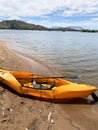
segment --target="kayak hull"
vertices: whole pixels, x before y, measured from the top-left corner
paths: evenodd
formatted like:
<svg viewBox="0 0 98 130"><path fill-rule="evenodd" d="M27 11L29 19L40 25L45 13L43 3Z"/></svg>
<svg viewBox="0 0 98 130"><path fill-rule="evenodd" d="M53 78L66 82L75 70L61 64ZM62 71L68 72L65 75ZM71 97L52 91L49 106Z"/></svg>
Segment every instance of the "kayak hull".
<svg viewBox="0 0 98 130"><path fill-rule="evenodd" d="M41 99L62 100L73 98L82 98L87 97L96 91L98 89L94 86L82 84L79 84L73 83L63 79L59 78L50 78L38 75L36 75L26 72L20 72L12 71L0 70L0 81L10 87L16 91L20 94L29 95L34 96ZM35 79L38 84L42 84L46 86L50 87L52 82L55 81L55 86L51 89L44 90L40 89L35 89L31 82Z"/></svg>

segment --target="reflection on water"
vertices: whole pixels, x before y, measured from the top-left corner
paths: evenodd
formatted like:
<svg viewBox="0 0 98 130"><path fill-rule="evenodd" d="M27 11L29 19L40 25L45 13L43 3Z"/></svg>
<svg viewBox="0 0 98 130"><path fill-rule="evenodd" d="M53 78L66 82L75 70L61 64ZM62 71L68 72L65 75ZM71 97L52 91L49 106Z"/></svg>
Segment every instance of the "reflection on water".
<svg viewBox="0 0 98 130"><path fill-rule="evenodd" d="M51 67L52 66L58 72L62 75L79 75L83 76L77 81L80 82L90 84L98 86L98 37L97 39L98 33L91 33L71 32L60 32L50 31L52 32L46 31L29 31L9 30L0 30L0 38L1 40L5 40L11 43L10 46L10 48L23 54L26 54L30 56L33 56L33 58L40 59L50 66Z"/></svg>

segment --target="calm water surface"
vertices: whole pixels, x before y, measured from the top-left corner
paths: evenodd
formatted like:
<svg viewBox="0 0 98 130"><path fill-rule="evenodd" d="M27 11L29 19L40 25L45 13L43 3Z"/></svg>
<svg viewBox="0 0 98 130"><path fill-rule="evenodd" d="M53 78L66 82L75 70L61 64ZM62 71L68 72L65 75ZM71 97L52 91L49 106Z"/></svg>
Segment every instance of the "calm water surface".
<svg viewBox="0 0 98 130"><path fill-rule="evenodd" d="M10 48L19 53L24 54L25 54L30 57L31 56L32 58L32 56L38 60L40 59L51 67L52 67L63 76L68 74L73 75L81 75L82 77L78 79L77 83L78 82L90 84L98 86L98 33L91 33L73 32L69 32L43 31L30 31L12 30L0 30L0 40L4 40L5 41L10 42Z"/></svg>

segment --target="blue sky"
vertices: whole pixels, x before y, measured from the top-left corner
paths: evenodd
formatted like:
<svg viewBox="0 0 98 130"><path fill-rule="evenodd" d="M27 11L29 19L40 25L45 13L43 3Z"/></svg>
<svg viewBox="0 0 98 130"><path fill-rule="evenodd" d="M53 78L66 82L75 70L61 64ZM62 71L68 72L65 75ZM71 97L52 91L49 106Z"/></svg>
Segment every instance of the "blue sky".
<svg viewBox="0 0 98 130"><path fill-rule="evenodd" d="M0 0L0 21L5 20L14 20L12 19L20 20L31 23L35 24L39 24L48 27L58 27L75 26L79 26L84 28L93 29L98 29L98 0L34 0Z"/></svg>

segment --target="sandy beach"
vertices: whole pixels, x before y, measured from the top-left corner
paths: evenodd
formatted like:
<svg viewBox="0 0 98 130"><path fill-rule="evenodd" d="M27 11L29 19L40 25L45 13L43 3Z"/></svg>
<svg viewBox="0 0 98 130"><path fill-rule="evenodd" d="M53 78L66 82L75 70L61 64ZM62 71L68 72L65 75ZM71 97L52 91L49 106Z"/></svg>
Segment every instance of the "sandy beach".
<svg viewBox="0 0 98 130"><path fill-rule="evenodd" d="M30 97L22 97L11 91L7 87L0 84L0 130L97 130L98 128L98 103L93 103L92 98L88 96L88 100L82 99L76 99L72 101L66 102L64 103L66 104L56 104L49 102L42 101L36 100ZM50 76L55 75L55 73L50 69L46 66L44 66L38 62L34 60L29 60L29 59L12 52L7 47L6 43L5 43L1 41L0 44L0 69L14 70L17 71L26 71L34 73L39 74Z"/></svg>

